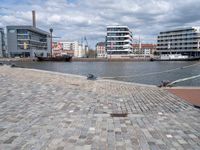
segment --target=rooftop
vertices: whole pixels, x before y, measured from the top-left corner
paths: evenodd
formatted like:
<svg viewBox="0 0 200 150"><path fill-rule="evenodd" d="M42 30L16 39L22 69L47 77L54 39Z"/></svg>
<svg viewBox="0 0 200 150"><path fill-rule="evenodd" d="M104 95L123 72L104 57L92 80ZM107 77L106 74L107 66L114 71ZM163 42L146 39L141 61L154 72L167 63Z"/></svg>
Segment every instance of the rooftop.
<svg viewBox="0 0 200 150"><path fill-rule="evenodd" d="M105 46L105 42L99 42L95 45L98 46Z"/></svg>
<svg viewBox="0 0 200 150"><path fill-rule="evenodd" d="M177 28L173 28L165 31L163 31L159 33L173 32L177 32L181 31L194 29L198 32L200 32L200 27L181 27Z"/></svg>
<svg viewBox="0 0 200 150"><path fill-rule="evenodd" d="M50 35L50 33L45 31L38 28L36 28L32 26L25 25L21 25L17 26L13 25L14 26L6 26L7 29L26 29L32 31L42 33L40 34Z"/></svg>

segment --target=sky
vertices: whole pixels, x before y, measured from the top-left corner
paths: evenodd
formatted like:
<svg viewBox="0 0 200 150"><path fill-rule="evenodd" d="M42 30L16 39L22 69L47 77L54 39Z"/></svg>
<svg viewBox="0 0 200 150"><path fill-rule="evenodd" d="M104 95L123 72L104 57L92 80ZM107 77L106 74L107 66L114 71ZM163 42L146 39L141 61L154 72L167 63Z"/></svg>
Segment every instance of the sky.
<svg viewBox="0 0 200 150"><path fill-rule="evenodd" d="M86 37L89 45L92 49L98 41L105 41L106 30L106 26L111 25L128 25L132 32L133 32L134 42L138 42L139 37L142 43L156 43L156 38L160 31L181 27L196 26L200 26L200 0L0 0L0 27L4 27L8 25L32 25L32 17L31 11L36 10L36 21L37 27L47 31L51 28L54 28L53 36L61 37L53 40L59 40L80 41Z"/></svg>

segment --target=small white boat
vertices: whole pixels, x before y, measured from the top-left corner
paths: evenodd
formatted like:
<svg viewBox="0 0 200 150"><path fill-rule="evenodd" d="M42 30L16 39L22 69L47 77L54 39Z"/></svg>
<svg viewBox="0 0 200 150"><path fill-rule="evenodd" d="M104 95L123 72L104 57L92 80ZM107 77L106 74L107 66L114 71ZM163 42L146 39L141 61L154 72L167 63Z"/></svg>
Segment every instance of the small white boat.
<svg viewBox="0 0 200 150"><path fill-rule="evenodd" d="M161 55L160 56L156 58L152 58L151 61L187 61L200 60L200 59L199 55L198 57L193 57L195 56L191 57L187 55L177 54L163 54Z"/></svg>
<svg viewBox="0 0 200 150"><path fill-rule="evenodd" d="M189 57L187 55L175 54L164 54L166 55L161 55L160 58L160 60L187 60Z"/></svg>

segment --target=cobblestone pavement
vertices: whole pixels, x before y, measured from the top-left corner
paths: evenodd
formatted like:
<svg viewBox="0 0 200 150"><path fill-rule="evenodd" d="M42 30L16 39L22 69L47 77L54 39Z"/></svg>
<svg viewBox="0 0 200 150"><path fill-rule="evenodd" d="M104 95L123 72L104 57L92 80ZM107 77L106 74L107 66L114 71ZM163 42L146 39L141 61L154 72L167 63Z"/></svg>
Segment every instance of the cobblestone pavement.
<svg viewBox="0 0 200 150"><path fill-rule="evenodd" d="M196 108L177 97L162 89L140 85L104 80L88 81L83 77L40 71L17 68L10 68L3 65L0 69L0 149L3 150L11 149L15 150L22 149L47 150L45 149L66 150L115 150L129 150L133 149L150 150L163 150L167 149L172 150L200 150L200 109ZM118 115L127 113L127 117L110 117L114 113Z"/></svg>

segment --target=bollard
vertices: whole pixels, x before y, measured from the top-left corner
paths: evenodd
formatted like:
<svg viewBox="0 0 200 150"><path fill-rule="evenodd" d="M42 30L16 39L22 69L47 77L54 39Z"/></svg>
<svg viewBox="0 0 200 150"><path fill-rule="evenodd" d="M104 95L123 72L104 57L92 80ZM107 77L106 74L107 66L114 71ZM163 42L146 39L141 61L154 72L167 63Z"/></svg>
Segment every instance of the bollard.
<svg viewBox="0 0 200 150"><path fill-rule="evenodd" d="M97 77L92 74L88 74L87 76L87 80L96 80Z"/></svg>

